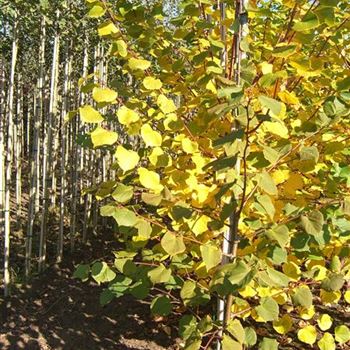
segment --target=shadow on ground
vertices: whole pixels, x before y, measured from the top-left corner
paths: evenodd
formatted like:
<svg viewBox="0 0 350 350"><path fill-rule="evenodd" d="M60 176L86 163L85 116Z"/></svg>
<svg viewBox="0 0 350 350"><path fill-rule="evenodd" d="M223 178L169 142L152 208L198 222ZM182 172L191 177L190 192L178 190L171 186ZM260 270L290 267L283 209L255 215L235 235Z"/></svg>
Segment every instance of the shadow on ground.
<svg viewBox="0 0 350 350"><path fill-rule="evenodd" d="M35 349L73 350L128 349L133 350L146 349L150 350L175 349L174 341L176 334L167 335L163 330L161 324L156 322L150 317L149 306L130 297L124 297L113 301L105 307L100 307L99 298L102 288L91 282L81 282L72 278L75 265L80 262L93 260L90 254L85 251L82 255L76 254L70 259L66 257L64 264L53 266L37 277L24 287L13 288L12 294L7 303L7 309L4 304L1 315L0 342L0 349L6 350Z"/></svg>

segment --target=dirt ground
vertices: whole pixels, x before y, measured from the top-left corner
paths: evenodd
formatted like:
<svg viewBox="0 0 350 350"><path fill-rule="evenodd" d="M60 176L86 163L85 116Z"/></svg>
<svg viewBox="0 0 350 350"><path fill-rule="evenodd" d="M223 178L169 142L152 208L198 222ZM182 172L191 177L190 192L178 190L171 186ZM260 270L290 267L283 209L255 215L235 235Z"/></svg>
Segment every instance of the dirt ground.
<svg viewBox="0 0 350 350"><path fill-rule="evenodd" d="M27 285L23 283L14 286L6 309L3 300L0 324L0 350L34 349L47 350L51 349L58 350L101 350L106 349L121 350L126 349L133 350L146 349L150 350L177 349L176 343L176 329L169 335L164 330L164 326L151 318L148 305L129 297L116 299L104 307L100 307L99 296L103 288L92 282L82 282L72 278L75 266L79 263L92 261L97 258L111 256L115 243L102 235L86 247L81 246L74 254L65 256L63 264L57 265L51 265L39 276L34 277ZM12 247L19 252L21 240L14 239ZM12 265L24 266L19 253ZM49 250L55 250L53 245Z"/></svg>

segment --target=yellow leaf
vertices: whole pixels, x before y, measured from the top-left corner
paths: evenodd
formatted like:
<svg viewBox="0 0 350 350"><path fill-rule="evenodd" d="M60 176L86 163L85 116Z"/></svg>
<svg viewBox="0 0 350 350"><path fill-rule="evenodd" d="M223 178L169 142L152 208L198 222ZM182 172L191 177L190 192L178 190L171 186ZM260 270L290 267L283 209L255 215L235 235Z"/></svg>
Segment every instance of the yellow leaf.
<svg viewBox="0 0 350 350"><path fill-rule="evenodd" d="M288 138L289 134L288 130L284 123L281 121L266 121L263 123L263 127L264 131L269 132L283 138Z"/></svg>
<svg viewBox="0 0 350 350"><path fill-rule="evenodd" d="M211 220L210 218L204 215L203 215L193 220L189 221L189 226L191 230L196 236L201 234L207 231L208 229L208 224Z"/></svg>
<svg viewBox="0 0 350 350"><path fill-rule="evenodd" d="M317 331L315 327L311 325L309 325L299 330L297 334L299 340L307 344L312 345L316 342L317 335Z"/></svg>
<svg viewBox="0 0 350 350"><path fill-rule="evenodd" d="M328 269L323 266L321 266L317 265L319 266L315 266L310 270L315 270L317 271L315 277L314 276L315 281L320 281L324 280L327 277L328 273Z"/></svg>
<svg viewBox="0 0 350 350"><path fill-rule="evenodd" d="M326 332L323 336L317 343L320 350L334 350L336 349L335 342L333 337L330 333Z"/></svg>
<svg viewBox="0 0 350 350"><path fill-rule="evenodd" d="M88 13L88 16L92 18L97 18L101 17L105 14L106 10L105 8L98 3L95 3L90 9Z"/></svg>
<svg viewBox="0 0 350 350"><path fill-rule="evenodd" d="M117 161L122 170L125 172L129 170L134 169L138 163L140 159L139 155L134 151L125 149L124 147L119 145L117 148L115 155L116 155Z"/></svg>
<svg viewBox="0 0 350 350"><path fill-rule="evenodd" d="M119 30L118 29L110 20L99 25L98 30L99 37L100 36L107 36L109 35L118 33Z"/></svg>
<svg viewBox="0 0 350 350"><path fill-rule="evenodd" d="M323 305L337 304L341 297L341 293L340 291L336 291L328 292L324 290L322 290L320 291L320 295Z"/></svg>
<svg viewBox="0 0 350 350"><path fill-rule="evenodd" d="M158 96L157 103L162 112L165 114L171 113L176 111L177 108L176 107L173 101L165 96L165 95L162 94Z"/></svg>
<svg viewBox="0 0 350 350"><path fill-rule="evenodd" d="M151 62L143 59L139 59L135 58L131 57L133 58L130 58L128 63L129 67L133 70L144 70L148 69L151 65Z"/></svg>
<svg viewBox="0 0 350 350"><path fill-rule="evenodd" d="M141 185L156 192L157 193L161 192L163 190L163 186L160 183L160 176L156 172L150 171L146 168L140 167L138 170L139 178Z"/></svg>
<svg viewBox="0 0 350 350"><path fill-rule="evenodd" d="M91 134L92 144L93 142L94 147L97 147L105 145L113 145L118 139L118 134L115 132L103 129L102 127L98 126Z"/></svg>
<svg viewBox="0 0 350 350"><path fill-rule="evenodd" d="M198 151L198 145L197 143L192 141L188 138L184 137L181 142L182 146L182 149L188 154L192 154Z"/></svg>
<svg viewBox="0 0 350 350"><path fill-rule="evenodd" d="M259 287L261 286L257 287L258 296L261 298L268 297L272 295L272 289L269 287Z"/></svg>
<svg viewBox="0 0 350 350"><path fill-rule="evenodd" d="M285 193L290 196L294 196L297 190L299 190L303 188L304 187L304 183L303 178L300 174L296 173L292 173L289 177L287 181L285 182L284 187Z"/></svg>
<svg viewBox="0 0 350 350"><path fill-rule="evenodd" d="M157 90L161 89L162 85L162 82L158 79L151 77L145 77L143 81L143 86L148 90Z"/></svg>
<svg viewBox="0 0 350 350"><path fill-rule="evenodd" d="M240 289L239 294L244 298L249 298L253 297L257 294L256 290L252 287L248 285L243 289L241 291Z"/></svg>
<svg viewBox="0 0 350 350"><path fill-rule="evenodd" d="M152 147L161 146L162 142L162 137L160 133L152 129L150 125L148 124L144 124L141 129L141 135L147 147Z"/></svg>
<svg viewBox="0 0 350 350"><path fill-rule="evenodd" d="M79 108L80 116L82 121L86 123L99 123L103 121L104 119L99 112L92 107L90 106L84 106Z"/></svg>
<svg viewBox="0 0 350 350"><path fill-rule="evenodd" d="M215 85L211 79L206 85L206 89L210 91L215 94L217 93L217 90Z"/></svg>
<svg viewBox="0 0 350 350"><path fill-rule="evenodd" d="M126 57L128 53L127 46L127 45L124 40L120 39L121 40L117 40L115 44L117 46L117 50L120 56L122 57Z"/></svg>
<svg viewBox="0 0 350 350"><path fill-rule="evenodd" d="M286 181L289 177L289 170L276 170L273 174L272 172L272 177L277 186L278 185Z"/></svg>
<svg viewBox="0 0 350 350"><path fill-rule="evenodd" d="M327 314L322 314L317 321L319 328L323 331L325 331L329 329L332 325L332 318Z"/></svg>
<svg viewBox="0 0 350 350"><path fill-rule="evenodd" d="M273 322L273 327L276 331L276 332L280 334L284 334L288 333L291 329L293 325L293 321L291 317L290 316L286 314L278 320Z"/></svg>
<svg viewBox="0 0 350 350"><path fill-rule="evenodd" d="M273 65L268 63L269 62L263 62L259 65L261 70L264 75L269 74L273 72Z"/></svg>
<svg viewBox="0 0 350 350"><path fill-rule="evenodd" d="M103 102L107 103L114 102L116 99L118 95L114 90L108 88L104 88L94 87L92 95L94 100L98 103L103 103Z"/></svg>
<svg viewBox="0 0 350 350"><path fill-rule="evenodd" d="M344 295L344 299L349 305L350 303L350 290L349 290L345 292Z"/></svg>
<svg viewBox="0 0 350 350"><path fill-rule="evenodd" d="M140 118L138 113L130 109L125 106L122 106L117 112L118 119L121 124L129 126L130 124L135 122L139 120Z"/></svg>
<svg viewBox="0 0 350 350"><path fill-rule="evenodd" d="M285 103L291 105L296 105L300 104L298 97L297 98L294 92L291 93L286 90L285 90L278 93L278 97Z"/></svg>
<svg viewBox="0 0 350 350"><path fill-rule="evenodd" d="M307 320L308 320L312 319L315 314L315 311L314 306L311 306L311 307L307 309L308 308L300 308L299 313L302 319Z"/></svg>
<svg viewBox="0 0 350 350"><path fill-rule="evenodd" d="M285 274L292 279L296 281L298 280L301 273L299 266L297 265L293 262L288 262L283 264L282 269Z"/></svg>

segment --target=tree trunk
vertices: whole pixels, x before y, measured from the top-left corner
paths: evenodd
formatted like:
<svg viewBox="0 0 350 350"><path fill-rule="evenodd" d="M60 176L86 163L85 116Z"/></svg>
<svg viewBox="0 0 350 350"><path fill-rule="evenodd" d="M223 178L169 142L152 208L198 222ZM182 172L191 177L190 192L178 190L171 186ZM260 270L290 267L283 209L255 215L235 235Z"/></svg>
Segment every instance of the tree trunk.
<svg viewBox="0 0 350 350"><path fill-rule="evenodd" d="M47 126L44 136L43 159L43 174L42 178L43 188L43 203L40 234L39 253L39 271L42 271L45 266L46 260L46 244L47 222L49 209L50 195L50 186L52 183L52 143L53 119L56 112L57 98L57 72L59 61L59 49L60 39L59 30L57 30L54 40L53 51L53 56L51 74L50 97ZM56 13L57 23L58 25L59 13L59 9Z"/></svg>
<svg viewBox="0 0 350 350"><path fill-rule="evenodd" d="M5 197L5 211L4 224L5 228L4 237L4 295L6 298L9 294L10 278L9 266L10 252L10 234L11 230L10 223L11 225L10 210L10 195L13 149L13 119L14 91L15 71L17 59L18 47L18 23L17 14L15 14L13 29L12 56L10 76L8 92L8 111L7 115L8 123L7 146L6 156Z"/></svg>

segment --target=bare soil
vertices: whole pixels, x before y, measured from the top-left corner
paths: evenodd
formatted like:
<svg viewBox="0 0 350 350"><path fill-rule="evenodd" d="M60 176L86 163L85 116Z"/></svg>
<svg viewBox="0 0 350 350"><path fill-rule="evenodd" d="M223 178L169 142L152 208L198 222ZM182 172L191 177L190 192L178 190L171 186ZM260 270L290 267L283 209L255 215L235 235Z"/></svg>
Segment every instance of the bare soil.
<svg viewBox="0 0 350 350"><path fill-rule="evenodd" d="M2 306L2 311L0 317L0 350L34 349L47 350L51 349L58 350L81 350L126 349L135 350L146 349L150 350L177 349L176 340L176 330L166 327L152 318L147 304L130 297L124 297L114 300L104 307L100 306L99 296L103 288L92 282L82 282L72 277L76 265L83 262L92 262L94 259L111 256L115 243L112 238L102 237L92 239L89 246L82 246L71 255L66 255L63 263L57 265L53 264L41 274L36 276L28 283L20 283L13 287L11 296L6 303L0 299ZM23 266L23 258L20 254L16 254L17 259L12 262L13 266ZM18 251L23 250L19 245L21 239L13 239L13 248ZM49 251L55 248L48 246Z"/></svg>

